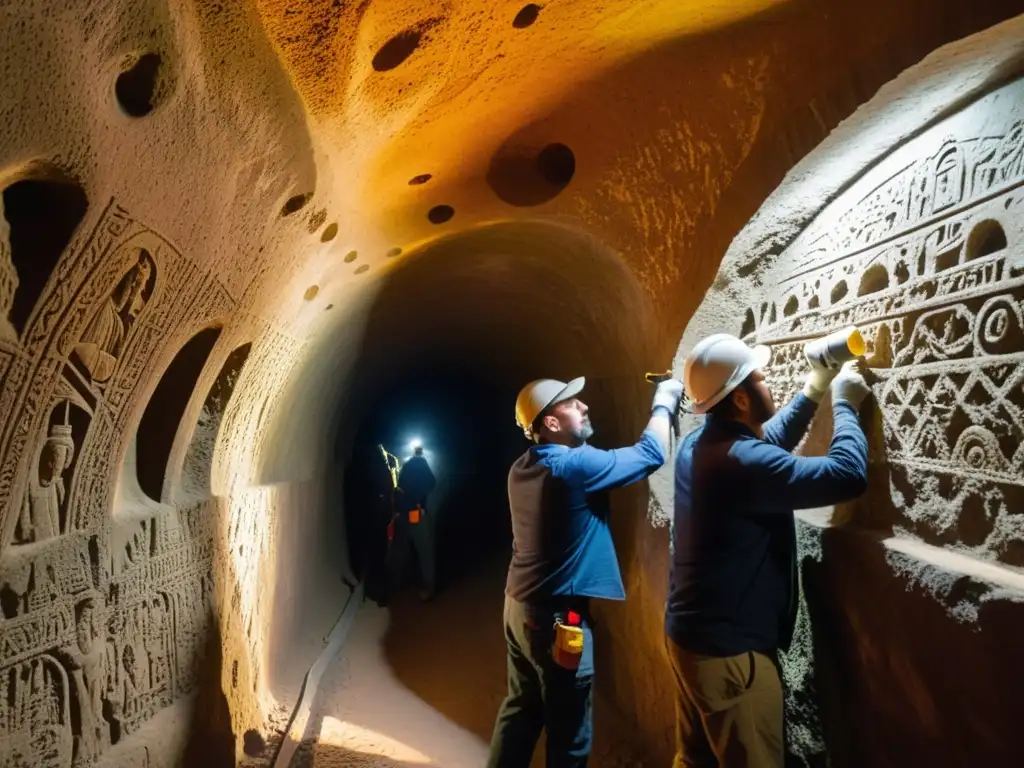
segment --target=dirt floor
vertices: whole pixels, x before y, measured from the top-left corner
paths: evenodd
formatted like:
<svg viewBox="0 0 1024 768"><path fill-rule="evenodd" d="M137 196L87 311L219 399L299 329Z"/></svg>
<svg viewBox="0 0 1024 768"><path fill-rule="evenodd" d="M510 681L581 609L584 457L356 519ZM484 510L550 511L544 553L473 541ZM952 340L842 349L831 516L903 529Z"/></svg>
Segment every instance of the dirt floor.
<svg viewBox="0 0 1024 768"><path fill-rule="evenodd" d="M460 583L449 586L430 603L421 605L413 592L397 596L386 610L364 602L343 651L324 675L304 739L292 765L307 768L434 766L441 768L482 768L496 713L505 692L505 660L501 621L505 563L498 559ZM595 747L590 764L598 768L631 768L645 763L618 742L608 708L596 701ZM533 768L544 766L542 741L533 761Z"/></svg>

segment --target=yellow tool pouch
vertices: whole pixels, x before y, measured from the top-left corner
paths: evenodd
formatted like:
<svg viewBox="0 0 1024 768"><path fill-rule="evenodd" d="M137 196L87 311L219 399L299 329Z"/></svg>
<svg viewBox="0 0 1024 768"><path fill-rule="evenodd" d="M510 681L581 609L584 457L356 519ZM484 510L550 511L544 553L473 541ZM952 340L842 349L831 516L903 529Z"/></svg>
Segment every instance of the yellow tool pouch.
<svg viewBox="0 0 1024 768"><path fill-rule="evenodd" d="M575 670L579 667L584 647L583 627L567 625L556 620L555 627L555 635L552 653L553 661L564 669Z"/></svg>
<svg viewBox="0 0 1024 768"><path fill-rule="evenodd" d="M410 524L419 524L421 517L421 508L417 506L417 507L409 511L409 520Z"/></svg>

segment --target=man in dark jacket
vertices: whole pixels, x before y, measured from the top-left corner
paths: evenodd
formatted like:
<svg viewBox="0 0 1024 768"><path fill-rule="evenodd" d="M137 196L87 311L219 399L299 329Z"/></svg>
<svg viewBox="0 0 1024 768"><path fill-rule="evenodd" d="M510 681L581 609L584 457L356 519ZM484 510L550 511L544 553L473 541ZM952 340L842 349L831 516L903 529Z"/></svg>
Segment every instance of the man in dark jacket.
<svg viewBox="0 0 1024 768"><path fill-rule="evenodd" d="M591 745L591 690L594 667L593 637L589 606L590 598L622 600L625 595L609 526L607 498L601 492L641 481L665 463L671 422L682 393L682 383L671 379L658 385L647 426L636 445L603 451L586 443L593 433L586 406L578 397L584 386L583 377L567 383L549 379L535 380L522 389L516 402L516 419L528 439L537 442L512 465L507 482L514 540L505 593L504 624L507 647L508 694L498 713L487 768L528 768L542 728L547 731L547 766L562 768L586 767Z"/></svg>
<svg viewBox="0 0 1024 768"><path fill-rule="evenodd" d="M428 600L434 596L436 576L434 542L435 522L427 507L427 498L436 485L436 480L423 454L423 446L417 445L414 450L414 455L401 467L394 495L394 537L388 557L393 587L399 586L411 550L415 550L421 573L421 599Z"/></svg>
<svg viewBox="0 0 1024 768"><path fill-rule="evenodd" d="M676 454L672 565L666 612L667 645L676 680L676 768L781 768L784 763L782 688L777 666L777 650L787 649L792 636L798 599L794 510L835 504L859 496L866 487L867 445L856 411L870 391L855 362L837 371L813 369L802 392L778 413L761 369L770 361L770 350L763 346L752 349L728 334L714 334L696 346L683 367L691 411L709 414L703 426L685 436ZM791 455L808 428L822 396L831 384L835 434L826 457L804 457Z"/></svg>

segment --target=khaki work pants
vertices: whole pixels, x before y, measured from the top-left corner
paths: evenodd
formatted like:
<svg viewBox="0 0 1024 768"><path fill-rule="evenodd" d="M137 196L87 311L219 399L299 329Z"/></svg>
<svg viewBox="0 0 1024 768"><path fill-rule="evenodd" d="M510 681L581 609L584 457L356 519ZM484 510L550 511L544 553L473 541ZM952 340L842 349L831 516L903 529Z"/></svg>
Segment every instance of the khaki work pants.
<svg viewBox="0 0 1024 768"><path fill-rule="evenodd" d="M668 639L667 643L676 683L676 754L672 768L782 768L784 761L783 710L782 688L777 665L769 656L754 651L730 657L713 657L687 652Z"/></svg>

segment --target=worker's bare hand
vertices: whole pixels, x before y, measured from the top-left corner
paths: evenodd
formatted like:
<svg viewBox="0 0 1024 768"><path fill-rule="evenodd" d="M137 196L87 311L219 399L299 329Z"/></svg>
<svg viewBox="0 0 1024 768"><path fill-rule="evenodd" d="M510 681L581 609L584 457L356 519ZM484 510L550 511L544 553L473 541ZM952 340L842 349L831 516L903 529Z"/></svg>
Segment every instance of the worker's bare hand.
<svg viewBox="0 0 1024 768"><path fill-rule="evenodd" d="M847 401L857 409L872 392L864 377L866 365L861 357L844 363L831 383L833 402Z"/></svg>

